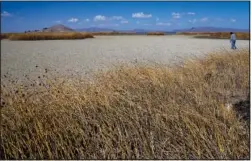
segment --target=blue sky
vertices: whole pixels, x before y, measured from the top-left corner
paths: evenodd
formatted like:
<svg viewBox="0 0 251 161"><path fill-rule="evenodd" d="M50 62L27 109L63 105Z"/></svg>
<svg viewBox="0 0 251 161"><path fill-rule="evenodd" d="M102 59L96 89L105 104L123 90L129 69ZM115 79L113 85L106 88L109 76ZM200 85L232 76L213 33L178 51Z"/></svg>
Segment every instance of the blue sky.
<svg viewBox="0 0 251 161"><path fill-rule="evenodd" d="M75 29L93 27L108 28L125 30L132 29L148 29L165 30L170 31L174 29L179 29L186 28L207 26L249 29L249 2L57 2L53 2L1 2L1 28L2 32L18 32L28 30L41 29L45 27L49 27L56 24L62 24Z"/></svg>

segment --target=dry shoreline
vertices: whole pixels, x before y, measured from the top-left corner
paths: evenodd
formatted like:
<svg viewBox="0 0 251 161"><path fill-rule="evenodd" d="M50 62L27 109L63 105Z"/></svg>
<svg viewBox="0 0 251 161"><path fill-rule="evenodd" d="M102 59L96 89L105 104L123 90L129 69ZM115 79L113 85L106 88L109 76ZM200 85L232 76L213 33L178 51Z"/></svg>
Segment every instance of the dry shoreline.
<svg viewBox="0 0 251 161"><path fill-rule="evenodd" d="M183 59L193 56L200 57L212 52L224 49L229 50L230 45L228 40L197 39L186 36L174 35L160 36L154 36L148 37L143 35L141 36L95 36L95 39L78 40L28 41L11 41L5 40L1 41L1 50L2 58L1 62L2 66L1 71L1 77L3 80L6 73L13 75L12 76L21 80L27 75L36 77L42 74L40 72L46 69L52 70L56 70L60 73L65 74L69 74L77 72L84 74L96 70L122 63L147 62L153 62L167 64L177 63ZM248 48L248 41L244 40L239 40L237 43L237 47L242 48Z"/></svg>

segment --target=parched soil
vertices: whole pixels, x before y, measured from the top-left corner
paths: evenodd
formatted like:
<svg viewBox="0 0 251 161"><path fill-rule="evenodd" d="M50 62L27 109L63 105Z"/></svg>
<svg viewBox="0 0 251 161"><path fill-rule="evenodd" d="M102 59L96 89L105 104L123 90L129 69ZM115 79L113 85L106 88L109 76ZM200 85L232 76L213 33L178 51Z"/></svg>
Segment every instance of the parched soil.
<svg viewBox="0 0 251 161"><path fill-rule="evenodd" d="M180 62L184 58L188 58L193 56L200 57L212 52L224 49L229 50L230 46L230 42L227 40L219 40L197 39L184 36L170 35L168 36L154 37L140 36L97 36L93 39L79 40L71 40L21 41L13 41L5 40L1 41L1 78L5 79L4 75L9 74L16 78L21 79L25 77L25 75L36 76L40 75L41 71L46 69L51 70L56 70L61 73L66 74L70 74L78 72L85 73L98 69L104 69L108 66L112 66L123 62L127 63L142 62L149 62L169 64ZM242 40L236 42L239 49L248 47L248 41Z"/></svg>

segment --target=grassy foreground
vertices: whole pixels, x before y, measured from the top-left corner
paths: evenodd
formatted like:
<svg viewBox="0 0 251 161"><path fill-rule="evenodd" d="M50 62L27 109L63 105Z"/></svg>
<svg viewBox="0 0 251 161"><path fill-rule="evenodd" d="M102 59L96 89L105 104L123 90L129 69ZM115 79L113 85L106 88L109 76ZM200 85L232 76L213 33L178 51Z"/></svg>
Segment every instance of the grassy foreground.
<svg viewBox="0 0 251 161"><path fill-rule="evenodd" d="M79 33L73 32L71 33L23 33L7 34L3 34L1 35L1 39L18 40L63 40L68 39L66 40L79 39L94 38L92 34L88 33Z"/></svg>
<svg viewBox="0 0 251 161"><path fill-rule="evenodd" d="M233 108L228 110L225 105L235 97L242 96L246 99L249 88L249 50L244 50L231 53L220 53L212 54L203 60L187 61L183 66L167 67L163 65L139 65L131 66L125 65L101 74L97 74L92 82L76 77L72 78L62 77L55 79L47 75L43 76L28 86L23 86L16 84L1 84L1 148L0 155L2 159L143 159L249 159L249 127L246 121L240 118Z"/></svg>

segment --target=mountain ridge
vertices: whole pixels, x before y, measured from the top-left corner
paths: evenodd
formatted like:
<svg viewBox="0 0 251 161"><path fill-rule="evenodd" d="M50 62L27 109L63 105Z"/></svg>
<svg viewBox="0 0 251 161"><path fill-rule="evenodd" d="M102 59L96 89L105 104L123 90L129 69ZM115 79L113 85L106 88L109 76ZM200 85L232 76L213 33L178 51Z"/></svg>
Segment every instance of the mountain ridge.
<svg viewBox="0 0 251 161"><path fill-rule="evenodd" d="M147 32L249 32L249 29L244 29L232 28L214 27L210 27L204 26L206 27L194 27L185 29L181 29L167 30L161 30L145 29L141 29L123 30L118 30L106 28L95 28L97 27L91 28L93 27L88 28L78 29L78 31L96 32L107 31L117 31L134 32L138 33Z"/></svg>
<svg viewBox="0 0 251 161"><path fill-rule="evenodd" d="M110 28L91 27L87 28L83 28L73 29L64 25L60 24L56 25L54 25L48 28L45 28L41 31L44 32L133 32L137 33L154 32L164 32L168 33L185 32L249 32L249 29L228 28L218 27L204 26L206 27L195 27L182 29L166 30L160 30L146 29L142 29L138 28L130 30L118 30Z"/></svg>
<svg viewBox="0 0 251 161"><path fill-rule="evenodd" d="M179 32L249 32L249 29L245 29L231 28L215 27L210 27L212 26L208 27L207 26L203 27L195 27L184 29L177 29L172 31Z"/></svg>

